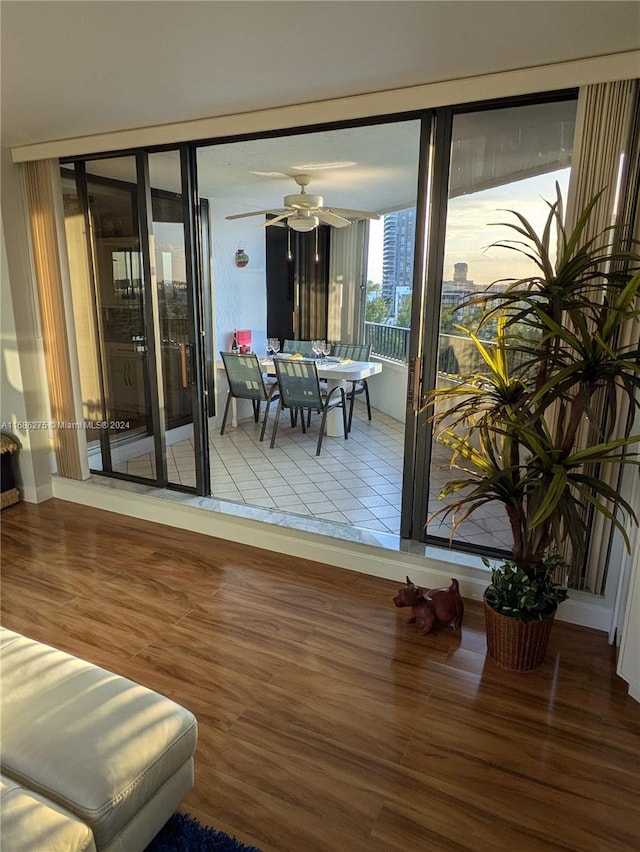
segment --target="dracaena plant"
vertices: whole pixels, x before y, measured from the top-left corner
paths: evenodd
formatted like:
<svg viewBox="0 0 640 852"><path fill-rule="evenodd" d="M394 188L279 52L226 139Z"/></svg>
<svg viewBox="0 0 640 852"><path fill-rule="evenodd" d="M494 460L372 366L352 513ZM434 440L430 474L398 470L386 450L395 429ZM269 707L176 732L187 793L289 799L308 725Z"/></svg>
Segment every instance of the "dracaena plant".
<svg viewBox="0 0 640 852"><path fill-rule="evenodd" d="M590 240L584 236L600 194L591 199L570 234L563 227L562 200L558 192L540 236L523 215L511 210L516 222L501 223L514 231L517 238L493 244L524 255L535 264L536 273L524 279L500 281L503 289L468 299L464 304L482 306L482 317L476 332L459 328L473 343L483 366L473 374L458 376L453 386L439 388L430 393L436 435L452 452L451 466L459 475L443 487L440 497L448 503L435 514L450 516L453 532L477 509L489 503L503 504L512 532L512 564L532 582L558 567L557 554L567 537L577 559L584 553L590 507L611 519L629 545L621 512L638 523L632 508L601 474L608 465L640 464L628 448L640 439L639 434L612 439L621 402L626 400L631 410L640 406L640 337L638 332L640 279L640 257L636 252L610 249L614 229L606 229ZM480 328L497 319L496 341L481 340ZM620 344L622 326L633 323L632 344ZM579 446L587 420L592 429L590 446ZM555 229L557 257L551 260L551 235Z"/></svg>

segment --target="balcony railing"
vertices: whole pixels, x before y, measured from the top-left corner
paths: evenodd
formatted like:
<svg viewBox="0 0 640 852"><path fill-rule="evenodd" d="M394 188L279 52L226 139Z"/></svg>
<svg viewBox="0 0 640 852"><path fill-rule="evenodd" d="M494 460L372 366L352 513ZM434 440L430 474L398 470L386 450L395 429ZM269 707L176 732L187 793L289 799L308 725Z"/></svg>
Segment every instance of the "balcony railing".
<svg viewBox="0 0 640 852"><path fill-rule="evenodd" d="M371 345L372 354L401 363L408 363L410 328L391 326L378 323L365 322L365 342Z"/></svg>
<svg viewBox="0 0 640 852"><path fill-rule="evenodd" d="M438 360L439 372L454 375L471 373L483 368L483 359L471 340L464 336L448 334L440 334L438 344ZM365 322L365 342L371 344L372 354L400 363L408 363L410 328L391 326L379 323ZM483 341L488 346L496 345L494 341Z"/></svg>

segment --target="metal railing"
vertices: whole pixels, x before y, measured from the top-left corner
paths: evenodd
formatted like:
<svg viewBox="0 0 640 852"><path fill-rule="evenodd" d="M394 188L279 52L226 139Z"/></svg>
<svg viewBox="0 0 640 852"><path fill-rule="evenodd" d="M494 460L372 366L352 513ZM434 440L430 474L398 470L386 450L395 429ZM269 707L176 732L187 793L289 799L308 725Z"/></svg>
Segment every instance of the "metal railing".
<svg viewBox="0 0 640 852"><path fill-rule="evenodd" d="M446 334L440 334L438 348L438 372L450 375L470 374L483 371L485 365L482 356L471 339L460 335ZM488 348L496 345L495 341L483 340L483 344Z"/></svg>
<svg viewBox="0 0 640 852"><path fill-rule="evenodd" d="M438 366L439 372L451 375L468 374L482 369L484 363L482 357L471 339L460 335L440 334L438 344ZM408 363L410 328L391 326L379 323L365 322L365 342L370 343L372 354L400 363ZM494 347L495 341L485 340L485 345Z"/></svg>
<svg viewBox="0 0 640 852"><path fill-rule="evenodd" d="M370 344L372 354L402 363L408 363L410 328L391 326L378 323L365 322L365 343Z"/></svg>

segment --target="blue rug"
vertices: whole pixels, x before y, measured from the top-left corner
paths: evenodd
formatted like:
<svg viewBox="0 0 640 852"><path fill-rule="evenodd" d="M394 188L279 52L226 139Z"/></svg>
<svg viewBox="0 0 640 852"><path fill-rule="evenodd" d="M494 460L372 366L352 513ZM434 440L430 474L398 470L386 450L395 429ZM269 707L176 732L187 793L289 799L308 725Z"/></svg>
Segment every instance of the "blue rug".
<svg viewBox="0 0 640 852"><path fill-rule="evenodd" d="M144 852L262 852L257 847L244 845L236 839L223 832L202 825L195 819L187 814L175 813L149 845Z"/></svg>

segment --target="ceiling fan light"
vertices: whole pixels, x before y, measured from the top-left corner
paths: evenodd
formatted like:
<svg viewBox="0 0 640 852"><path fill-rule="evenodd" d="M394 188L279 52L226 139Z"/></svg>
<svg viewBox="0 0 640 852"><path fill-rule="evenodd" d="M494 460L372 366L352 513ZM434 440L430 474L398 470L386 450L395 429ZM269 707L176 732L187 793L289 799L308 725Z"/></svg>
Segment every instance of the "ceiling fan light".
<svg viewBox="0 0 640 852"><path fill-rule="evenodd" d="M298 232L309 232L315 229L319 224L318 216L312 215L313 216L295 217L289 217L288 224L291 229Z"/></svg>

